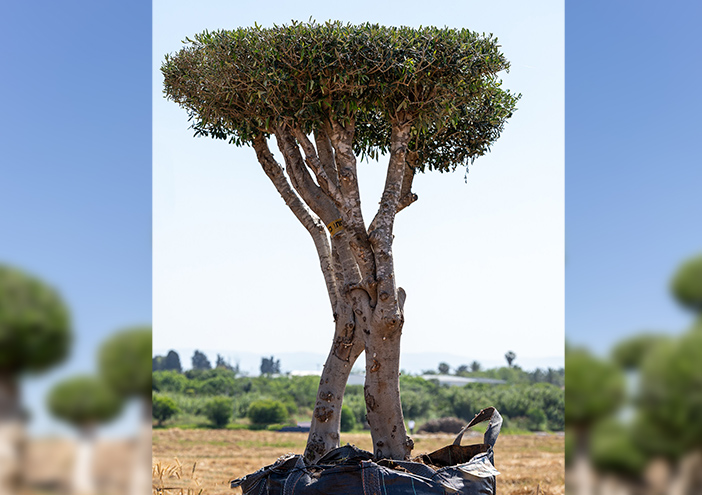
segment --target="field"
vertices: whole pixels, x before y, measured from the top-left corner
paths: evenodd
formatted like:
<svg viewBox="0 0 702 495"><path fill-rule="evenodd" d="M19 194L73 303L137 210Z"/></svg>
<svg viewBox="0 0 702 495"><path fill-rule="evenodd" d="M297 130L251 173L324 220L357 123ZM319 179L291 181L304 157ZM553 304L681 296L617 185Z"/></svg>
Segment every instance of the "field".
<svg viewBox="0 0 702 495"><path fill-rule="evenodd" d="M197 485L196 493L202 488L202 495L234 495L242 491L229 489L229 481L255 471L263 466L271 464L280 456L289 452L301 453L304 449L307 434L241 430L182 430L174 428L153 431L153 463L163 470L176 467L177 463L182 463L183 478L194 478L194 482L188 481L177 483L164 481L164 486L180 486ZM497 491L502 495L564 495L564 436L555 434L533 435L500 435L495 448L495 464L501 474L497 478ZM414 454L432 451L451 443L453 435L432 434L428 435L414 435L415 447ZM366 450L371 450L370 433L353 433L341 435L341 444L350 443ZM480 436L466 437L463 444L480 442ZM177 491L164 491L164 495L175 494Z"/></svg>

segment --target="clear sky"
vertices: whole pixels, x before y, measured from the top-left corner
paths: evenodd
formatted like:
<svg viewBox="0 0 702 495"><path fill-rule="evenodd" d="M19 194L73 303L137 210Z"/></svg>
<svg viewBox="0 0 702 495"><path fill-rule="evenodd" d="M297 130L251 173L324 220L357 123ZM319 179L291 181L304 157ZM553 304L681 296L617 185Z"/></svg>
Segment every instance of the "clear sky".
<svg viewBox="0 0 702 495"><path fill-rule="evenodd" d="M702 3L690 1L652 2L566 2L566 325L569 342L586 344L601 354L623 336L644 330L679 332L691 323L691 318L674 303L668 292L669 279L682 260L702 251L702 159L700 155L702 96L698 88L702 87L702 40L699 27Z"/></svg>
<svg viewBox="0 0 702 495"><path fill-rule="evenodd" d="M272 354L297 350L327 354L334 326L316 254L307 233L288 210L258 164L253 150L207 139L193 139L185 111L163 98L159 66L165 55L181 48L181 40L202 31L260 24L264 26L312 17L319 21L338 19L354 23L369 21L390 25L467 27L476 31L496 34L513 68L504 76L505 86L524 95L516 112L490 154L476 161L464 182L464 173L419 175L414 182L420 200L397 216L394 249L398 284L407 290L406 317L402 344L404 352L446 352L480 360L501 360L508 349L525 359L563 356L564 162L564 59L563 6L561 1L503 2L500 8L484 2L432 2L431 8L400 8L381 2L276 2L237 4L225 1L177 2L163 0L154 2L154 351L194 348ZM360 163L361 191L365 218L371 218L380 196L386 163Z"/></svg>

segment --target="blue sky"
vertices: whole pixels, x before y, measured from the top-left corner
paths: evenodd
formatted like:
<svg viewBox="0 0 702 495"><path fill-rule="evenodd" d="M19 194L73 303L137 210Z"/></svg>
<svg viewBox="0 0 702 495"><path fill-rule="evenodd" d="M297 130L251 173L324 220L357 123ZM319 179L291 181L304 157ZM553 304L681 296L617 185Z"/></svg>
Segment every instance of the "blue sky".
<svg viewBox="0 0 702 495"><path fill-rule="evenodd" d="M7 2L0 23L5 40L0 49L3 76L0 81L4 112L0 127L0 259L32 271L60 289L72 309L77 337L73 357L64 367L41 379L28 381L24 391L30 404L41 405L47 385L59 375L94 369L94 352L109 334L120 327L151 321L151 10L148 1ZM566 331L571 342L587 344L602 353L622 335L645 329L682 330L690 320L668 297L667 282L681 260L702 250L701 201L702 169L697 145L700 135L701 42L697 24L702 8L698 2L568 2L566 6ZM52 432L48 419L35 415Z"/></svg>
<svg viewBox="0 0 702 495"><path fill-rule="evenodd" d="M570 342L586 344L601 354L624 335L644 330L679 332L690 324L690 315L679 309L668 293L669 279L682 260L702 251L702 159L699 152L702 105L702 64L702 40L699 29L702 7L699 2L566 2L566 331Z"/></svg>

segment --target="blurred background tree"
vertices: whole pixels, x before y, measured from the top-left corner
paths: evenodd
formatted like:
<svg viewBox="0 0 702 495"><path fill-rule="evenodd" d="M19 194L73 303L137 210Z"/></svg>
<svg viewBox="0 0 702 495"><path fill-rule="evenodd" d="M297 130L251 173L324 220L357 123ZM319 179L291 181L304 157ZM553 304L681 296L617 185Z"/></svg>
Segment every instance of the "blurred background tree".
<svg viewBox="0 0 702 495"><path fill-rule="evenodd" d="M19 269L0 264L0 493L16 493L20 484L25 421L26 415L22 409L19 388L19 379L23 374L43 372L63 361L68 355L72 340L71 322L67 307L57 291L39 279Z"/></svg>
<svg viewBox="0 0 702 495"><path fill-rule="evenodd" d="M39 279L16 268L0 265L0 417L7 417L20 414L18 379L21 374L27 372L43 372L67 358L72 341L72 333L68 309L58 293Z"/></svg>
<svg viewBox="0 0 702 495"><path fill-rule="evenodd" d="M136 446L136 451L133 457L133 466L130 493L136 495L148 493L150 482L151 437L152 413L152 373L150 367L152 352L152 334L150 326L141 326L124 329L120 331L103 343L99 353L99 366L101 375L109 386L119 395L125 399L133 398L139 400L142 411L141 429Z"/></svg>
<svg viewBox="0 0 702 495"><path fill-rule="evenodd" d="M512 367L512 364L516 358L516 354L512 351L510 350L505 354L505 358L507 362L509 367Z"/></svg>
<svg viewBox="0 0 702 495"><path fill-rule="evenodd" d="M198 350L195 350L191 360L192 364L192 370L208 370L212 369L211 363L205 354Z"/></svg>
<svg viewBox="0 0 702 495"><path fill-rule="evenodd" d="M58 418L67 422L77 428L80 433L80 439L78 444L73 476L73 490L76 495L91 495L96 492L92 464L94 456L95 431L96 427L117 417L122 412L123 400L101 378L83 375L66 379L54 385L49 394L47 404L51 413Z"/></svg>

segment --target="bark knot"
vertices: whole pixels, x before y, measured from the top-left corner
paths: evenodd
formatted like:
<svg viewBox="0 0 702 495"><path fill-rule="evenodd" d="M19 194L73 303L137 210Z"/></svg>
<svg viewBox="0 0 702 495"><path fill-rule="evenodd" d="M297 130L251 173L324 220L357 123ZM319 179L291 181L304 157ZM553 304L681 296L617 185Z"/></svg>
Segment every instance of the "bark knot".
<svg viewBox="0 0 702 495"><path fill-rule="evenodd" d="M332 416L334 412L333 409L322 406L315 409L315 417L319 422L324 423L328 421Z"/></svg>

